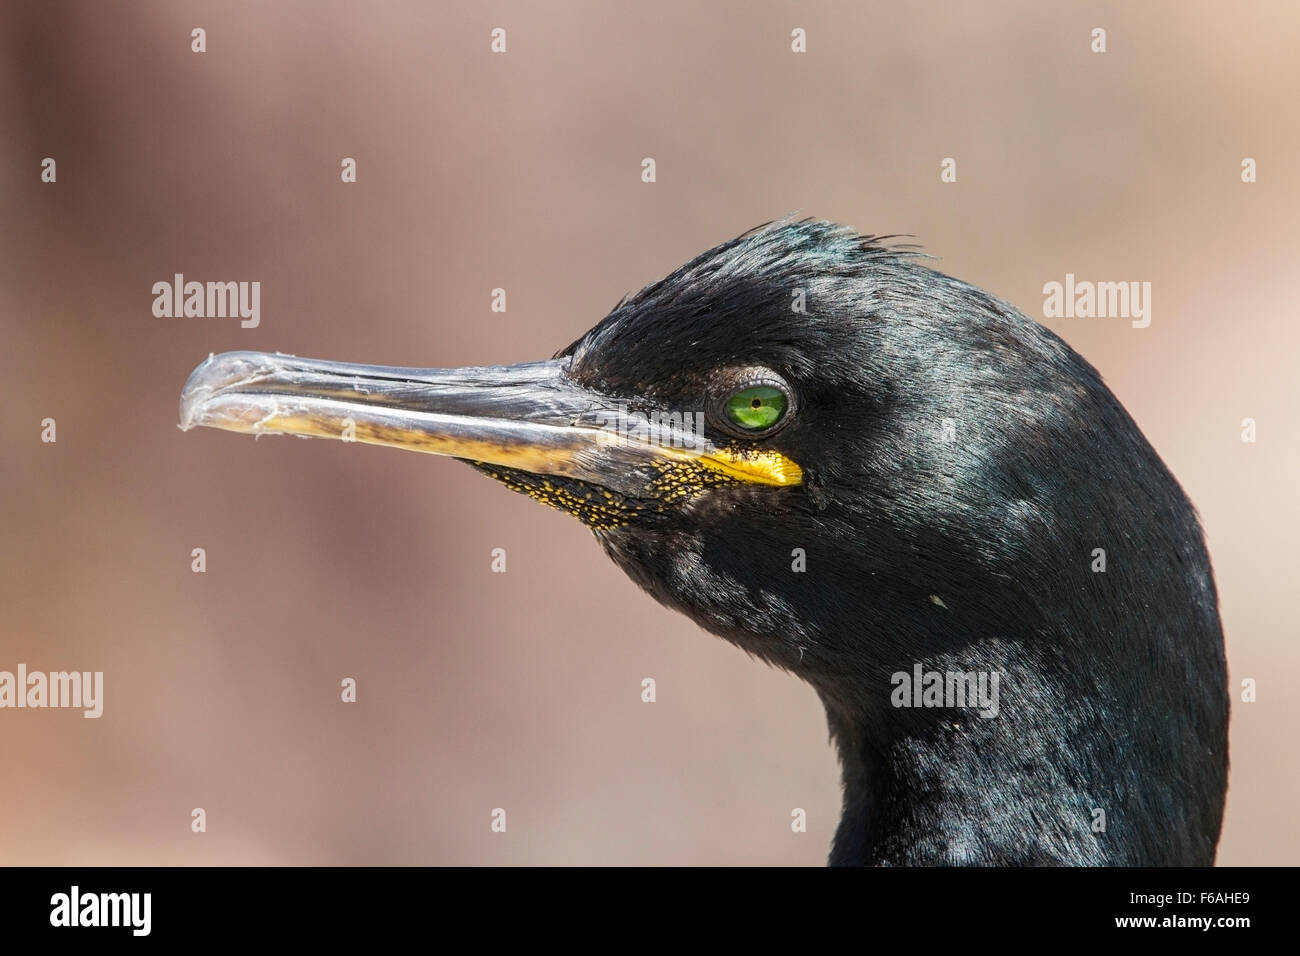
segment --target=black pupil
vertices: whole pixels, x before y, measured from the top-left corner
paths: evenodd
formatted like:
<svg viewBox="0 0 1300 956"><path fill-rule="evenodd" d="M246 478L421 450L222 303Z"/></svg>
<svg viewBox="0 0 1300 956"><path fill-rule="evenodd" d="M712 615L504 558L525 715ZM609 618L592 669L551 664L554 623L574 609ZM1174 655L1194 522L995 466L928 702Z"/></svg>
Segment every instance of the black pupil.
<svg viewBox="0 0 1300 956"><path fill-rule="evenodd" d="M758 398L754 398L751 403L752 408L758 408L762 407L762 400Z"/></svg>

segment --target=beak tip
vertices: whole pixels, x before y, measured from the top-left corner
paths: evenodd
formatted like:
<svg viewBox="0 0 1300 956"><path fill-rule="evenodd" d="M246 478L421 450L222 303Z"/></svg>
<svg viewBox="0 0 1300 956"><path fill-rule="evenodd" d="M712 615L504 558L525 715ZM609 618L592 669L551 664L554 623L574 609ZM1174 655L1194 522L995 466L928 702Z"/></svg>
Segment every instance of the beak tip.
<svg viewBox="0 0 1300 956"><path fill-rule="evenodd" d="M224 389L252 381L268 371L266 356L254 352L237 351L218 354L210 353L190 374L181 392L179 408L179 428L184 431L209 424L211 419L205 413L205 403Z"/></svg>
<svg viewBox="0 0 1300 956"><path fill-rule="evenodd" d="M214 390L206 380L207 372L213 361L212 355L192 371L181 392L179 407L180 429L186 432L197 425L196 419L203 399Z"/></svg>

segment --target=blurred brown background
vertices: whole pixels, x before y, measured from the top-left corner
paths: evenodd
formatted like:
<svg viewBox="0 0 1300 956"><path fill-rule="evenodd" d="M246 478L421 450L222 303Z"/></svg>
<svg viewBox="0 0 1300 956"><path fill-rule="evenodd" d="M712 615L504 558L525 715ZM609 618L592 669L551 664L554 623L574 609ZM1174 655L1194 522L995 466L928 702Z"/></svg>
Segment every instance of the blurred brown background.
<svg viewBox="0 0 1300 956"><path fill-rule="evenodd" d="M816 696L793 677L768 670L644 597L607 561L584 528L449 461L369 447L176 430L178 393L190 369L210 352L251 348L392 365L486 364L547 357L599 319L620 297L724 238L792 212L915 237L950 271L1042 317L1043 282L1079 278L1153 282L1151 328L1083 318L1049 323L1098 367L1199 505L1217 570L1234 688L1231 789L1219 863L1299 863L1300 646L1295 639L1297 416L1297 6L1287 3L881 4L658 1L643 3L5 3L0 9L0 376L1 668L104 670L105 716L50 710L0 711L0 862L29 864L342 863L823 863L839 811L838 772ZM154 319L151 285L178 272L197 280L260 280L261 327L244 330L235 319ZM359 703L338 702L342 677L358 678ZM1259 703L1238 702L1243 677L1259 680ZM790 833L791 807L808 810L809 833ZM508 809L508 833L489 832L491 808ZM1091 28L1107 29L1109 53L1090 53ZM506 28L508 53L489 53L491 28ZM342 157L357 158L359 182L340 183ZM489 573L494 547L508 550L508 574ZM657 678L659 703L639 701L644 676ZM939 182L942 158L958 160L958 183ZM206 808L208 833L190 833L191 808ZM1245 156L1259 161L1259 183L1239 181ZM57 445L40 443L42 418L57 419ZM39 182L42 158L57 159L57 184ZM190 572L193 547L207 548L208 573ZM645 156L658 160L658 183L639 181ZM508 290L507 314L488 310L496 286ZM807 30L808 53L790 52L792 28ZM1258 444L1239 440L1246 416L1258 420ZM192 28L207 29L207 53L190 52Z"/></svg>

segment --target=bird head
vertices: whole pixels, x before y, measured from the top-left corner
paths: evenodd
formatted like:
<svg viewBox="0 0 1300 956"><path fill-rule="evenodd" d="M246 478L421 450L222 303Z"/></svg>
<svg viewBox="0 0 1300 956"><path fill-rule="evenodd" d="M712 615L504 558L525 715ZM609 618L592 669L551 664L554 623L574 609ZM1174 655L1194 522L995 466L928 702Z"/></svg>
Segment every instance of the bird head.
<svg viewBox="0 0 1300 956"><path fill-rule="evenodd" d="M1211 858L1221 816L1226 714L1222 647L1213 582L1195 515L1180 488L1093 368L1051 332L976 287L929 269L913 251L825 222L786 220L719 245L623 301L587 333L549 360L518 365L453 369L389 368L238 351L211 357L194 370L182 393L180 425L373 443L462 459L514 490L579 517L632 579L659 600L762 659L795 672L820 692L845 766L846 810L835 852L839 861L1107 861ZM891 677L921 666L1002 673L1017 704L997 723L950 712L896 709ZM1170 849L1154 827L1113 851L1088 830L1088 809L1108 802L1137 815L1163 805L1189 823L1187 840ZM1116 745L1105 727L1154 727L1175 743ZM990 778L1010 780L996 807L979 810ZM1119 558L1099 575L1092 559L1107 547ZM1135 794L1128 782L1140 775L1167 782ZM1049 747L1027 763L1025 746ZM928 831L928 842L897 835Z"/></svg>
<svg viewBox="0 0 1300 956"><path fill-rule="evenodd" d="M444 369L388 368L248 352L215 355L194 370L181 397L181 422L255 434L293 434L391 446L463 459L507 486L582 519L626 573L660 600L764 659L796 671L833 697L863 695L840 685L863 676L876 686L899 661L913 660L976 614L989 627L989 581L1034 579L1036 571L1018 569L1052 533L1073 477L1033 459L1071 447L1092 392L1105 393L1094 371L1051 334L981 291L924 267L913 252L830 223L807 221L769 224L716 247L623 301L590 331L550 360L509 366Z"/></svg>

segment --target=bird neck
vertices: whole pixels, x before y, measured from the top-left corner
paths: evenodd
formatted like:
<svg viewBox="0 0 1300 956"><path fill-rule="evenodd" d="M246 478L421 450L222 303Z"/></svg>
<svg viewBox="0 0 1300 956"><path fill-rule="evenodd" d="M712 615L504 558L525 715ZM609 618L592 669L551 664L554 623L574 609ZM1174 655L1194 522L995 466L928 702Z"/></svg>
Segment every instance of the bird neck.
<svg viewBox="0 0 1300 956"><path fill-rule="evenodd" d="M822 695L843 769L843 811L830 856L831 865L1039 865L1057 863L1100 865L1115 861L1101 826L1122 771L1100 759L1098 738L1084 734L1068 740L1064 730L1077 722L1068 712L1071 693L1044 680L1042 674L1005 659L995 673L1032 687L1030 695L1015 693L1014 711L1002 710L996 694L980 694L978 680L962 685L974 689L975 707L952 707L946 675L967 677L974 672L951 669L941 659L911 670L904 686L895 685L888 709ZM1043 747L1043 727L1057 728L1050 747ZM1047 833L1063 837L1060 853L1053 853ZM928 679L933 673L945 676L944 688ZM918 670L925 685L914 694ZM892 705L906 693L905 705Z"/></svg>
<svg viewBox="0 0 1300 956"><path fill-rule="evenodd" d="M1209 686L1204 702L1189 698L1180 683L1160 680L1161 666L1146 666L1134 655L1126 667L1065 666L1083 655L1067 648L1067 631L1035 633L1036 640L979 637L895 672L888 691L880 682L818 686L843 766L844 804L830 859L832 865L1212 865L1220 825L1226 773L1221 690L1210 685L1213 673L1193 676ZM1000 674L997 696L978 693L978 676ZM947 692L964 680L967 707ZM970 706L971 676L975 676L975 706Z"/></svg>
<svg viewBox="0 0 1300 956"><path fill-rule="evenodd" d="M833 864L1206 865L1213 863L1226 789L1226 673L1209 562L1193 522L1182 533L1161 535L1145 556L1100 576L1069 556L1088 553L1086 542L1071 541L995 577L971 573L976 562L951 560L939 574L899 574L906 555L881 558L846 548L821 556L816 577L790 572L789 541L818 541L816 529L784 530L753 524L745 534L609 534L601 537L608 553L650 594L750 653L807 681L822 698L843 768L844 806L831 857ZM965 706L957 698L955 676L964 682Z"/></svg>

